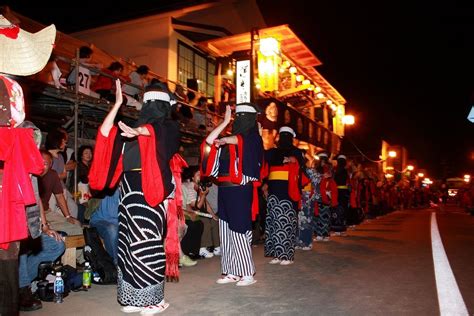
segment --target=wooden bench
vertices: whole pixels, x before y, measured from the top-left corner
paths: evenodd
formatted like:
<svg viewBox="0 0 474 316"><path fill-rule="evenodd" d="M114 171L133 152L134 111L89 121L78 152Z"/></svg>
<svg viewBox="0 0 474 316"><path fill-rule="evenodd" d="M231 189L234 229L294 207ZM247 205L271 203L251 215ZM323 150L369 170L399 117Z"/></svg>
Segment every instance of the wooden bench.
<svg viewBox="0 0 474 316"><path fill-rule="evenodd" d="M72 236L66 236L65 239L65 251L62 257L61 258L61 262L65 265L69 265L75 268L76 268L76 248L81 248L85 246L85 242L84 237L83 235L74 235Z"/></svg>

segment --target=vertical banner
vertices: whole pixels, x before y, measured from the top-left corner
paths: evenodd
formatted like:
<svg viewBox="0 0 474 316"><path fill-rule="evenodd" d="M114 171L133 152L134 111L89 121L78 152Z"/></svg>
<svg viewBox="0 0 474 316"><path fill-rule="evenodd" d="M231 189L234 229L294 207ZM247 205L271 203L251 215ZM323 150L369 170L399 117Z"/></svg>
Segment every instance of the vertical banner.
<svg viewBox="0 0 474 316"><path fill-rule="evenodd" d="M251 102L251 73L250 60L241 60L236 62L236 104L242 103Z"/></svg>

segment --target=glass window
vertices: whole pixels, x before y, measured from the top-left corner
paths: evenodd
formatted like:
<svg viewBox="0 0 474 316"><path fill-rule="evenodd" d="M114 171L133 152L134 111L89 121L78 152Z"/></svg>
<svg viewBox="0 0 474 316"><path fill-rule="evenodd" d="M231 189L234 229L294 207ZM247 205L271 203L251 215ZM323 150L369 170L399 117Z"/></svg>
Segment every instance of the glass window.
<svg viewBox="0 0 474 316"><path fill-rule="evenodd" d="M192 48L183 43L178 41L178 81L185 86L187 82L187 79L198 79L198 86L199 90L208 96L213 96L214 92L214 80L215 64L214 60L207 58Z"/></svg>

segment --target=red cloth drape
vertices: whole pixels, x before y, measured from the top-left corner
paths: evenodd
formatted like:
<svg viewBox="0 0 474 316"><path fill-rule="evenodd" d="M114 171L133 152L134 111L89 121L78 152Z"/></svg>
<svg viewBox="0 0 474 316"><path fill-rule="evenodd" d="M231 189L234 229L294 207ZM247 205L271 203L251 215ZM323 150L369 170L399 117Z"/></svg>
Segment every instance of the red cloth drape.
<svg viewBox="0 0 474 316"><path fill-rule="evenodd" d="M0 197L0 249L7 249L10 242L28 238L28 231L25 206L32 205L37 203L29 174L34 174L38 175L42 173L44 169L43 159L34 141L32 129L20 128L0 128L0 160L4 161L4 166L2 186L2 191Z"/></svg>
<svg viewBox="0 0 474 316"><path fill-rule="evenodd" d="M183 203L181 175L182 170L188 166L186 162L179 154L175 154L170 162L170 167L176 184L175 191L175 195L174 199L169 199L167 214L167 234L165 242L166 264L166 269L165 274L167 278L172 281L175 280L179 280L179 266L180 244L178 233L179 224L184 222L184 218L182 206Z"/></svg>

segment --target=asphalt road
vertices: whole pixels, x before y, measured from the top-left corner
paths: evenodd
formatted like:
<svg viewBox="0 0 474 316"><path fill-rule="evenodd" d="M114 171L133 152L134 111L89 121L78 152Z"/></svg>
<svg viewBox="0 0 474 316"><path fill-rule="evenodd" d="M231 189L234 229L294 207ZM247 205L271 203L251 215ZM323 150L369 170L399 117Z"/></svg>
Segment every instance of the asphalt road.
<svg viewBox="0 0 474 316"><path fill-rule="evenodd" d="M430 230L431 224L431 213L435 212L442 241L456 281L470 316L474 313L474 218L453 207L441 209L398 211L362 224L349 231L347 237L332 237L331 241L314 243L313 251L297 251L295 263L289 266L268 265L269 258L263 258L263 248L261 244L253 249L257 270L256 285L238 288L234 284L220 285L214 283L219 276L219 258L203 259L194 267L181 269L181 282L166 284L166 299L171 305L163 314L170 315L440 315L435 277ZM21 315L122 315L116 300L116 290L114 286L94 286L87 292L72 293L63 304L45 303L42 310Z"/></svg>

